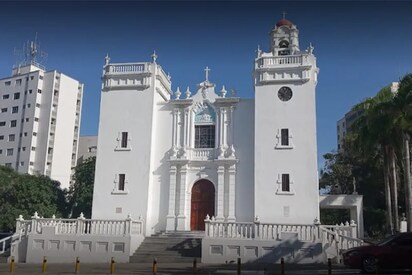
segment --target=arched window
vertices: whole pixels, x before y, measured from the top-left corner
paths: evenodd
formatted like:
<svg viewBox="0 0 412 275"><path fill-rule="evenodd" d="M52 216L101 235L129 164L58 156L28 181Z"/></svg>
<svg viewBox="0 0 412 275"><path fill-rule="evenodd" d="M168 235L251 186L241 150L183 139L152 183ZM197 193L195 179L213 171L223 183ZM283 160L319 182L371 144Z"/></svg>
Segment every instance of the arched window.
<svg viewBox="0 0 412 275"><path fill-rule="evenodd" d="M282 48L288 48L289 46L289 42L287 40L283 40L279 42L279 47Z"/></svg>

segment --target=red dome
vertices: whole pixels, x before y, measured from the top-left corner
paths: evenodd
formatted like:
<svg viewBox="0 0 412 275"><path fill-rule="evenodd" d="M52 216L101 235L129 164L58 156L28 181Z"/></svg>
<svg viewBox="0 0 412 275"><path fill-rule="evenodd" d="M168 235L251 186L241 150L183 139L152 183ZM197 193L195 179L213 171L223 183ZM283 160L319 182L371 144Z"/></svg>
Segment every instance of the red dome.
<svg viewBox="0 0 412 275"><path fill-rule="evenodd" d="M293 23L290 21L286 19L282 19L280 20L276 23L277 28L278 27L285 26L292 27Z"/></svg>

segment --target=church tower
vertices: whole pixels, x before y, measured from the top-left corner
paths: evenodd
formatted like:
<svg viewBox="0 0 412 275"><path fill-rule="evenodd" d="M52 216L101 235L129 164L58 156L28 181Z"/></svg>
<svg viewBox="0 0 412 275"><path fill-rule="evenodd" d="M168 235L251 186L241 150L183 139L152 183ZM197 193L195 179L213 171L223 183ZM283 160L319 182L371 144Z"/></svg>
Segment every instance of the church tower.
<svg viewBox="0 0 412 275"><path fill-rule="evenodd" d="M315 94L318 70L312 46L303 52L299 48L299 32L296 26L290 21L284 18L278 21L270 33L270 48L268 52L264 52L258 49L254 69L255 111L255 141L254 150L255 170L254 203L255 215L263 222L282 224L312 224L315 218L319 218L319 198L317 168L316 117Z"/></svg>

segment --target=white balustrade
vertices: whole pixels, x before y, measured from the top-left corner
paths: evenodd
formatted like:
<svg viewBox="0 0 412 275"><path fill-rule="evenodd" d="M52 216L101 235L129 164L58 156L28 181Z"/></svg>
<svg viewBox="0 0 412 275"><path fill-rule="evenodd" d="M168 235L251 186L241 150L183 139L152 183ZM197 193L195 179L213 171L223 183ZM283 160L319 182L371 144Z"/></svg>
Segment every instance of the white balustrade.
<svg viewBox="0 0 412 275"><path fill-rule="evenodd" d="M283 66L286 65L303 65L305 60L306 55L291 55L289 56L284 56L266 57L262 57L260 60L260 64L259 62L260 67L267 67L265 66L271 67L279 65Z"/></svg>
<svg viewBox="0 0 412 275"><path fill-rule="evenodd" d="M146 63L131 63L129 64L121 64L117 65L115 64L109 65L105 67L105 72L111 74L124 74L137 73L141 73L147 71L146 66L147 66Z"/></svg>
<svg viewBox="0 0 412 275"><path fill-rule="evenodd" d="M25 234L30 233L42 234L42 229L45 227L54 227L57 235L106 235L115 236L138 235L143 235L143 220L133 220L129 218L125 220L100 220L79 218L77 219L66 219L44 218L34 218L31 220L18 220L16 224L16 232L20 231Z"/></svg>
<svg viewBox="0 0 412 275"><path fill-rule="evenodd" d="M215 149L213 148L195 148L193 149L192 150L192 159L204 160L208 160L216 158L215 157Z"/></svg>
<svg viewBox="0 0 412 275"><path fill-rule="evenodd" d="M281 233L297 233L298 239L302 241L313 241L316 237L316 233L317 227L314 225L300 225L298 224L292 225L262 223L258 222L252 223L228 222L219 222L206 219L205 224L206 228L205 233L206 238L225 238L248 239L273 240L281 240Z"/></svg>

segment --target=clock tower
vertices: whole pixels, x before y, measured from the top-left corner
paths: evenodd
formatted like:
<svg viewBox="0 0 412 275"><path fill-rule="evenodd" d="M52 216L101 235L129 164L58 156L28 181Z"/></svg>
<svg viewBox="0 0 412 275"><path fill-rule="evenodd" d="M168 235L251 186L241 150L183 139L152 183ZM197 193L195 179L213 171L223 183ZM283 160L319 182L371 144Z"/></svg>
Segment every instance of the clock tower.
<svg viewBox="0 0 412 275"><path fill-rule="evenodd" d="M254 136L255 140L254 157L255 170L254 202L255 215L263 222L282 224L312 224L315 219L319 219L319 199L317 161L315 93L318 71L312 45L306 51L301 51L299 47L299 32L295 24L283 17L274 27L270 33L270 48L268 52L264 52L258 49L254 65L255 115L255 123Z"/></svg>

